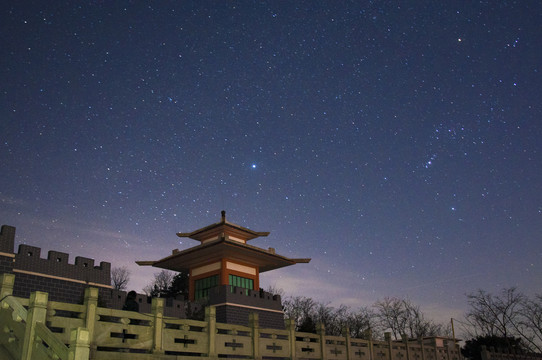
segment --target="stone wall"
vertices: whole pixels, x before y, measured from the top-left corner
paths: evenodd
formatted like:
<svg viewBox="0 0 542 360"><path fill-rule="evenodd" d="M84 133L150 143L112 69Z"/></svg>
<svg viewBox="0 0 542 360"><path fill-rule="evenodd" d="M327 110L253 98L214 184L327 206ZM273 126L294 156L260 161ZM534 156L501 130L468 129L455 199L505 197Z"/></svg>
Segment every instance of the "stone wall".
<svg viewBox="0 0 542 360"><path fill-rule="evenodd" d="M3 225L0 232L0 272L17 274L13 290L14 296L29 297L32 291L43 291L49 293L49 300L73 303L82 303L84 291L88 286L95 286L101 289L110 289L110 273L111 265L107 262L101 262L99 266L95 266L93 259L77 256L73 265L69 263L69 254L56 251L49 251L47 258L41 258L41 248L24 244L19 245L18 252L14 254L15 232L15 227ZM110 303L110 299L104 296L103 303Z"/></svg>
<svg viewBox="0 0 542 360"><path fill-rule="evenodd" d="M279 295L274 295L264 291L258 291L227 285L226 285L213 288L209 290L210 305L214 305L222 303L233 303L249 307L270 309L280 311L282 311L281 298Z"/></svg>
<svg viewBox="0 0 542 360"><path fill-rule="evenodd" d="M16 274L13 295L28 298L31 292L38 291L48 292L50 301L73 303L83 303L85 289L90 286L99 288L99 302L100 306L121 310L125 302L127 293L123 291L119 291L111 288L111 263L101 261L99 266L95 266L95 259L79 256L75 257L74 264L70 264L69 254L52 250L47 252L47 258L41 258L41 248L25 244L19 245L18 252L14 254L16 228L11 226L3 225L0 231L0 273L11 273ZM166 299L164 306L164 312L166 316L185 318L187 304L184 300ZM151 298L143 294L138 294L136 299L141 313L151 313Z"/></svg>
<svg viewBox="0 0 542 360"><path fill-rule="evenodd" d="M15 228L11 226L3 225L0 230L0 273L12 273L14 260L15 255L13 254L15 233Z"/></svg>
<svg viewBox="0 0 542 360"><path fill-rule="evenodd" d="M218 322L232 324L247 325L249 321L249 313L258 313L261 326L267 328L284 329L284 315L282 309L281 299L279 295L273 295L264 291L257 291L226 285L213 288L209 290L209 305L216 306L216 316Z"/></svg>
<svg viewBox="0 0 542 360"><path fill-rule="evenodd" d="M15 261L14 270L16 270L36 273L74 280L82 281L86 283L110 286L111 282L110 274L111 266L109 262L101 262L99 266L94 266L94 259L77 256L74 264L69 264L69 254L52 250L48 252L47 259L41 258L41 248L29 245L21 244L18 249L18 253L15 254Z"/></svg>
<svg viewBox="0 0 542 360"><path fill-rule="evenodd" d="M5 253L12 254L14 250L14 246L15 232L16 228L11 226L6 225L2 225L1 229L0 230L0 253Z"/></svg>

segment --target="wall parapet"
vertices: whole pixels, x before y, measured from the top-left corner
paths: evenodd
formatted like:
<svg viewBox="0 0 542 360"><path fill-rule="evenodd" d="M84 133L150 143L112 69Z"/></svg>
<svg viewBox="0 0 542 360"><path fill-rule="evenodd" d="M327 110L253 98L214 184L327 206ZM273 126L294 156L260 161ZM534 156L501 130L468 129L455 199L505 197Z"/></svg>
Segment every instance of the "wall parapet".
<svg viewBox="0 0 542 360"><path fill-rule="evenodd" d="M48 251L47 258L41 258L41 248L25 244L20 244L18 248L18 252L14 254L16 228L12 226L2 225L0 232L0 253L5 257L7 256L13 258L12 271L22 270L37 275L42 274L70 280L75 280L109 286L111 285L111 264L108 262L102 262L96 267L94 259L80 256L75 257L74 265L69 263L69 253L52 250Z"/></svg>
<svg viewBox="0 0 542 360"><path fill-rule="evenodd" d="M21 243L15 256L14 270L22 270L59 277L106 285L111 285L110 279L111 264L108 262L100 262L99 266L94 266L94 259L78 256L76 256L74 265L69 263L69 254L62 252L52 250L48 251L47 258L41 258L41 248Z"/></svg>
<svg viewBox="0 0 542 360"><path fill-rule="evenodd" d="M12 254L14 251L14 244L16 228L11 226L6 225L2 225L0 231L0 253L5 253Z"/></svg>
<svg viewBox="0 0 542 360"><path fill-rule="evenodd" d="M542 354L536 353L527 353L506 349L497 349L493 347L489 347L489 348L482 344L481 351L481 356L482 360L542 360Z"/></svg>
<svg viewBox="0 0 542 360"><path fill-rule="evenodd" d="M278 311L282 311L281 297L264 291L253 290L227 285L222 285L209 289L209 305L215 305L227 303L232 304L236 304L258 308L268 309Z"/></svg>

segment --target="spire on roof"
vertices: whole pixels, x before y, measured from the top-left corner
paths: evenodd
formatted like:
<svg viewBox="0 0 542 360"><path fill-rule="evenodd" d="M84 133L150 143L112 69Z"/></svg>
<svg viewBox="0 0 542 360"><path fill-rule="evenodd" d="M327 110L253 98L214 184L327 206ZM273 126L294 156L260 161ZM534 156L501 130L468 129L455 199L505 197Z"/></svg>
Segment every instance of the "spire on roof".
<svg viewBox="0 0 542 360"><path fill-rule="evenodd" d="M226 212L227 211L223 210L221 212L221 222L224 223L226 222Z"/></svg>

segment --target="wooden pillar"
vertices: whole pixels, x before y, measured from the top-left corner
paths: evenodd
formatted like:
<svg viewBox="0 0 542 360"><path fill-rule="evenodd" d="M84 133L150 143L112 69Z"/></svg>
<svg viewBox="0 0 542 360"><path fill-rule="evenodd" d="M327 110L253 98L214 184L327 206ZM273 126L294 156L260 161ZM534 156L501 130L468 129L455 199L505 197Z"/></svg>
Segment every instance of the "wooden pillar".
<svg viewBox="0 0 542 360"><path fill-rule="evenodd" d="M285 322L286 328L289 332L288 336L289 340L289 348L290 360L296 360L296 345L295 324L295 320L293 319L286 319Z"/></svg>
<svg viewBox="0 0 542 360"><path fill-rule="evenodd" d="M69 359L72 360L90 360L90 339L91 341L90 332L86 329L80 327L76 329L73 329L70 334Z"/></svg>
<svg viewBox="0 0 542 360"><path fill-rule="evenodd" d="M15 278L16 277L12 274L4 273L0 275L0 299L2 299L7 296L13 294L13 290Z"/></svg>
<svg viewBox="0 0 542 360"><path fill-rule="evenodd" d="M260 360L261 358L260 354L259 353L259 340L260 336L259 323L259 317L258 313L250 313L249 316L249 326L251 327L252 333L253 356L253 360Z"/></svg>
<svg viewBox="0 0 542 360"><path fill-rule="evenodd" d="M208 352L207 357L211 359L217 358L216 349L216 331L217 333L216 324L216 306L207 306L205 309L205 321L207 322L208 342L209 340L208 347Z"/></svg>
<svg viewBox="0 0 542 360"><path fill-rule="evenodd" d="M325 325L322 323L318 323L317 328L317 333L320 337L320 341L321 355L320 359L323 360L327 360L327 352L325 328Z"/></svg>
<svg viewBox="0 0 542 360"><path fill-rule="evenodd" d="M27 315L25 331L23 342L21 360L32 360L32 352L34 348L36 325L39 322L45 324L46 320L46 316L48 299L48 293L38 291L31 293Z"/></svg>
<svg viewBox="0 0 542 360"><path fill-rule="evenodd" d="M153 316L153 337L152 354L163 354L164 352L162 342L164 322L163 324L164 298L153 298L151 307Z"/></svg>
<svg viewBox="0 0 542 360"><path fill-rule="evenodd" d="M88 332L89 340L89 344L92 348L94 351L97 347L94 340L94 331L96 324L97 318L97 314L98 298L99 292L98 288L89 287L85 289L84 298L84 305L86 313L85 316L85 327Z"/></svg>

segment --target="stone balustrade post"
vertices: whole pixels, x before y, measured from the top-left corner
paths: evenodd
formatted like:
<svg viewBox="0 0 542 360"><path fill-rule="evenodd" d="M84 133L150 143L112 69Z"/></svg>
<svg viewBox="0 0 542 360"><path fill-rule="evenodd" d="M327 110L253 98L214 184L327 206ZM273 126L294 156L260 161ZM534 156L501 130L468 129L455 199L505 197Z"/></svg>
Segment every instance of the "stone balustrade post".
<svg viewBox="0 0 542 360"><path fill-rule="evenodd" d="M0 299L2 299L7 296L13 294L13 289L14 285L15 277L13 274L3 273L4 274L0 274Z"/></svg>
<svg viewBox="0 0 542 360"><path fill-rule="evenodd" d="M289 348L290 360L296 360L296 345L295 324L295 320L293 319L286 319L285 322L286 328L288 331L289 344Z"/></svg>
<svg viewBox="0 0 542 360"><path fill-rule="evenodd" d="M343 333L345 338L346 352L346 358L347 360L351 360L353 357L351 351L352 351L351 346L351 338L350 331L349 327L343 327L342 332Z"/></svg>
<svg viewBox="0 0 542 360"><path fill-rule="evenodd" d="M433 338L433 346L435 353L435 357L438 359L440 359L439 354L438 348L438 344L437 339Z"/></svg>
<svg viewBox="0 0 542 360"><path fill-rule="evenodd" d="M421 356L421 360L425 360L425 351L424 346L423 337L419 336L421 337L418 337L418 341L420 345Z"/></svg>
<svg viewBox="0 0 542 360"><path fill-rule="evenodd" d="M99 291L98 288L89 287L85 289L84 296L85 320L85 327L88 332L89 340L89 344L94 351L97 347L94 340L94 331L98 317L97 312Z"/></svg>
<svg viewBox="0 0 542 360"><path fill-rule="evenodd" d="M216 306L207 306L205 309L205 321L207 322L208 342L208 352L207 356L211 359L217 359L216 348L216 335L217 331L216 324Z"/></svg>
<svg viewBox="0 0 542 360"><path fill-rule="evenodd" d="M260 336L259 323L259 317L258 313L250 313L249 316L249 326L251 327L252 333L253 358L255 360L260 360L261 358L260 354L259 353L259 340Z"/></svg>
<svg viewBox="0 0 542 360"><path fill-rule="evenodd" d="M325 327L326 326L322 323L318 323L317 328L317 333L320 337L320 341L321 355L320 359L323 360L327 360L327 352Z"/></svg>
<svg viewBox="0 0 542 360"><path fill-rule="evenodd" d="M163 320L164 304L164 298L153 298L151 306L153 318L153 337L152 354L164 354L163 345L163 330L164 324Z"/></svg>
<svg viewBox="0 0 542 360"><path fill-rule="evenodd" d="M384 333L386 343L387 342L389 353L388 359L391 360L393 360L393 350L391 333L389 332Z"/></svg>
<svg viewBox="0 0 542 360"><path fill-rule="evenodd" d="M45 324L46 320L46 316L48 299L48 293L37 291L32 293L31 294L27 314L25 332L23 342L21 360L31 360L34 347L36 326L38 322Z"/></svg>
<svg viewBox="0 0 542 360"><path fill-rule="evenodd" d="M371 329L369 329L365 331L366 335L365 335L368 341L369 355L369 359L372 360L374 359L374 347L372 330Z"/></svg>
<svg viewBox="0 0 542 360"><path fill-rule="evenodd" d="M489 360L490 358L486 345L482 345L481 348L481 356L482 360Z"/></svg>
<svg viewBox="0 0 542 360"><path fill-rule="evenodd" d="M70 360L90 360L90 343L91 339L89 330L87 329L79 327L77 329L73 329L70 334L70 343L68 355Z"/></svg>
<svg viewBox="0 0 542 360"><path fill-rule="evenodd" d="M408 337L406 334L402 334L401 336L403 343L405 347L406 353L406 360L410 360L410 353Z"/></svg>

